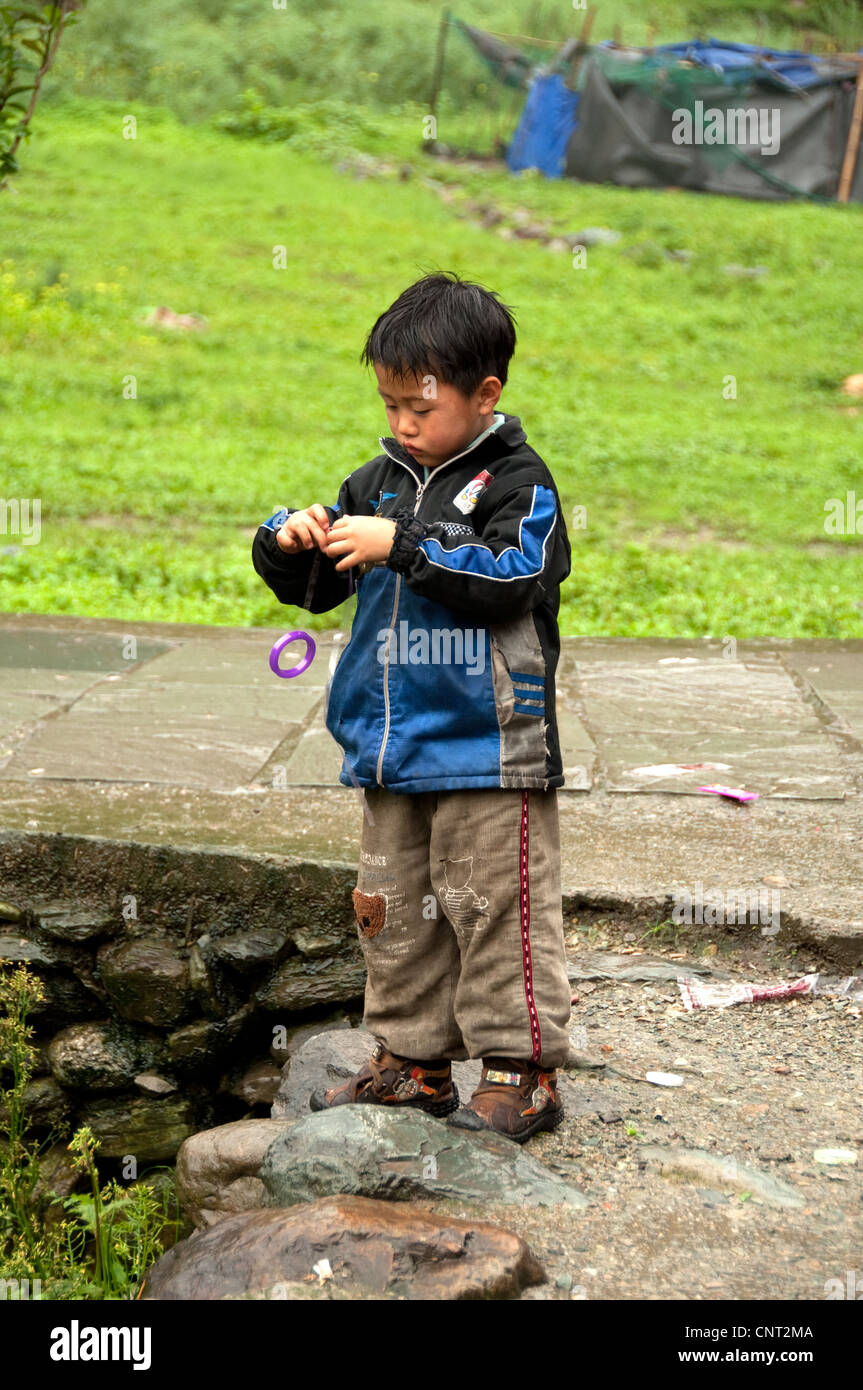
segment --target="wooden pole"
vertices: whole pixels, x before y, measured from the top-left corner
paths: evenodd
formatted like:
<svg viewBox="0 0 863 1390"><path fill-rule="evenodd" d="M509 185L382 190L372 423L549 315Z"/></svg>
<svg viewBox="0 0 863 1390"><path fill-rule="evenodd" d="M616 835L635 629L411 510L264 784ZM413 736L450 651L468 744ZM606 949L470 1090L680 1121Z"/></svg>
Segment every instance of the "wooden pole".
<svg viewBox="0 0 863 1390"><path fill-rule="evenodd" d="M863 59L858 64L855 98L847 143L839 183L837 199L839 203L848 203L857 160L863 128Z"/></svg>
<svg viewBox="0 0 863 1390"><path fill-rule="evenodd" d="M444 9L441 14L441 20L439 29L432 84L432 90L429 106L431 115L436 116L437 104L442 84L445 48L450 20L450 9Z"/></svg>
<svg viewBox="0 0 863 1390"><path fill-rule="evenodd" d="M565 85L573 92L576 88L578 76L585 55L587 51L594 21L598 11L597 6L591 5L587 10L578 40L575 54L571 66L569 78Z"/></svg>

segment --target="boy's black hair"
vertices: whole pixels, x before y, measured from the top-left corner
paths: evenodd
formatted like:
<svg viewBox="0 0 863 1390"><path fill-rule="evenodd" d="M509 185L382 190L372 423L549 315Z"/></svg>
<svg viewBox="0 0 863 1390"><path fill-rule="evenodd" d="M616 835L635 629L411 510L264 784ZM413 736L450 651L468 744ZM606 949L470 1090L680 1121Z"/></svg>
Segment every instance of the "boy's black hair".
<svg viewBox="0 0 863 1390"><path fill-rule="evenodd" d="M368 365L381 364L400 379L431 374L470 397L486 376L495 376L505 385L509 362L515 350L516 338L513 313L494 293L477 284L463 280L451 272L439 272L425 276L407 288L378 319L369 333L360 359Z"/></svg>

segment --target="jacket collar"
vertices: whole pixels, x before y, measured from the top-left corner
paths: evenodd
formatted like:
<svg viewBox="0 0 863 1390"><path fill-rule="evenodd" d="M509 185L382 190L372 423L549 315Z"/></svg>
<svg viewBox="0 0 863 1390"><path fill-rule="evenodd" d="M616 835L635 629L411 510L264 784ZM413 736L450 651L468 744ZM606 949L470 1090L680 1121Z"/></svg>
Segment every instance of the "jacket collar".
<svg viewBox="0 0 863 1390"><path fill-rule="evenodd" d="M495 415L495 423L482 433L470 444L458 454L436 466L432 471L431 477L441 469L487 443L492 436L508 447L514 449L526 441L526 435L520 421L519 417L498 412ZM393 437L379 437L379 443L385 454L413 470L417 461Z"/></svg>

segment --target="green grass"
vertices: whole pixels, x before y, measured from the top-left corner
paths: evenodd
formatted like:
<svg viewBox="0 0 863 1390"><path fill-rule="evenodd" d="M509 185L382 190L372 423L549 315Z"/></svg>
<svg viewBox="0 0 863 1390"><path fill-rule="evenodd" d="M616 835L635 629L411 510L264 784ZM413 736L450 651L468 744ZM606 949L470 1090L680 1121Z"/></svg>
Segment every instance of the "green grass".
<svg viewBox="0 0 863 1390"><path fill-rule="evenodd" d="M42 498L42 543L5 553L16 537L0 535L0 609L158 620L321 627L348 621L346 611L311 619L278 604L250 567L253 529L279 504L333 503L343 476L376 453L387 424L371 379L356 360L369 325L405 285L428 268L448 268L495 287L518 314L519 345L502 407L522 417L533 445L549 461L566 507L586 506L588 527L571 533L574 570L564 589L560 626L569 634L863 637L862 536L830 537L824 533L824 503L861 485L859 417L838 390L844 375L863 370L859 261L861 210L589 186L439 165L417 154L420 108L376 114L399 158L412 157L416 177L355 179L312 153L180 124L166 111L137 107L137 140L120 138L127 105L75 102L43 108L12 193L0 201L0 409L4 414L0 498ZM583 271L533 241L504 241L459 214L467 197L527 209L564 230L604 224L624 233L618 246L592 248ZM207 316L208 332L176 336L140 323L145 310L158 303ZM449 206L420 181L429 172L460 185ZM721 268L729 262L770 268L759 281L732 279ZM690 263L667 261L654 248L690 250ZM273 246L286 245L288 269L272 269ZM723 400L723 378L737 377L737 400ZM122 398L127 378L136 378L137 399Z"/></svg>

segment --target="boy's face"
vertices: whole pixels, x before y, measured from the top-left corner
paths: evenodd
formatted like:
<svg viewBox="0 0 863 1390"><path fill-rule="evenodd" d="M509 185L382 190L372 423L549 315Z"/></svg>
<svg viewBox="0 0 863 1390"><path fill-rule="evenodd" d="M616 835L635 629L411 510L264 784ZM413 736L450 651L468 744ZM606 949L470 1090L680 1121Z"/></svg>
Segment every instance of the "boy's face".
<svg viewBox="0 0 863 1390"><path fill-rule="evenodd" d="M462 451L484 430L491 425L502 387L499 378L488 376L470 397L464 396L457 388L439 381L430 374L423 377L413 375L402 380L378 363L374 367L392 434L422 466L434 468Z"/></svg>

